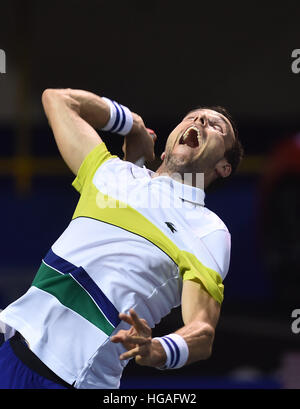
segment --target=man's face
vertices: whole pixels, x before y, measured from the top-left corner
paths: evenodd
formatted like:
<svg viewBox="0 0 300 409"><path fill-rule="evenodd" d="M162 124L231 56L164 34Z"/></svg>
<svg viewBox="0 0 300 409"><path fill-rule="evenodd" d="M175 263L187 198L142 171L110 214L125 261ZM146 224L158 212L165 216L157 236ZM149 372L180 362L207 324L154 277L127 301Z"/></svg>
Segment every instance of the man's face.
<svg viewBox="0 0 300 409"><path fill-rule="evenodd" d="M217 163L223 159L226 151L231 148L234 141L234 132L229 120L225 116L218 112L208 109L201 109L189 112L171 133L168 138L165 151L163 158L167 165L171 165L172 171L199 172L212 171Z"/></svg>

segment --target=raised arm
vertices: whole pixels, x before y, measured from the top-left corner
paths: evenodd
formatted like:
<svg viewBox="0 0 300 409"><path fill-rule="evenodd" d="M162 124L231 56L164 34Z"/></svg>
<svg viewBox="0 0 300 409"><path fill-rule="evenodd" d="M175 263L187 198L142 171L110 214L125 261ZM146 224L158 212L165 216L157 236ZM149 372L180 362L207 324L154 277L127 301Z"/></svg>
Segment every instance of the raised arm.
<svg viewBox="0 0 300 409"><path fill-rule="evenodd" d="M42 101L45 112L52 130L59 150L64 160L73 173L76 175L82 162L88 153L96 146L103 142L94 128L103 128L109 119L109 108L105 102L99 97L86 91L66 89L46 89L42 96Z"/></svg>
<svg viewBox="0 0 300 409"><path fill-rule="evenodd" d="M182 312L183 320L185 325L174 333L183 338L187 345L188 349L188 358L185 364L189 364L197 361L206 359L210 357L214 338L215 330L220 314L220 305L209 295L201 284L188 280L183 283L182 304ZM120 359L127 359L135 357L137 364L156 367L163 367L167 357L164 349L160 341L151 338L151 330L145 320L140 319L132 309L129 315L124 314L120 314L120 318L132 326L128 331L122 330L111 338L112 342L122 342L125 347L128 351L122 354Z"/></svg>
<svg viewBox="0 0 300 409"><path fill-rule="evenodd" d="M95 129L102 129L106 125L110 118L110 108L103 98L93 93L81 90L65 89L47 89L43 92L42 99L43 106L60 152L66 163L74 174L76 175L82 162L86 156L94 147L102 142L101 138ZM133 118L133 124L130 132L125 136L123 148L126 160L135 161L142 156L150 160L154 158L154 141L147 130L141 117L132 112Z"/></svg>

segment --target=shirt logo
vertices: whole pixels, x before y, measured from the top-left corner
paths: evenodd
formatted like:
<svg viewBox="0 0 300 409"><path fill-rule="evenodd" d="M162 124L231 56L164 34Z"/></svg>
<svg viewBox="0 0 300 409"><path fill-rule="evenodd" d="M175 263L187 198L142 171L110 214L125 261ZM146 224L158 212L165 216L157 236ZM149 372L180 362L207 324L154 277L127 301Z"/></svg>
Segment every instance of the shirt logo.
<svg viewBox="0 0 300 409"><path fill-rule="evenodd" d="M169 229L170 229L172 233L177 232L177 231L173 223L169 222L165 222L165 223Z"/></svg>

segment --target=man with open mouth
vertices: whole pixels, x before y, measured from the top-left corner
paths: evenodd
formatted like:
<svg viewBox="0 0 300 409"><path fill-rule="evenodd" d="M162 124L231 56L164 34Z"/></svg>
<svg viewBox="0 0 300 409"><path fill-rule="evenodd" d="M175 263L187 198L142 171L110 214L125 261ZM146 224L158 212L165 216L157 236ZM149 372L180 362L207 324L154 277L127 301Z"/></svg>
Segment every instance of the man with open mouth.
<svg viewBox="0 0 300 409"><path fill-rule="evenodd" d="M200 108L190 111L170 134L166 146L165 151L162 156L163 162L161 168L157 171L172 172L181 174L190 173L194 175L200 173L204 173L204 189L214 182L217 178L225 178L235 171L240 160L242 150L241 145L237 137L237 132L234 124L229 115L224 108L218 107L211 108Z"/></svg>
<svg viewBox="0 0 300 409"><path fill-rule="evenodd" d="M117 102L82 90L63 89L59 90L49 89L44 91L42 98L44 109L61 155L76 177L73 184L80 197L70 224L45 255L29 290L0 313L1 326L7 340L0 348L0 388L38 389L96 389L119 388L123 370L130 359L135 359L137 364L168 370L175 369L211 356L215 332L223 299L223 281L229 269L230 251L230 235L226 226L218 216L204 206L205 189L218 179L226 178L236 171L243 153L234 124L225 109L218 107L202 107L191 110L168 136L161 164L155 172L134 165L141 156L148 161L154 159L155 133L146 127L141 117ZM181 305L184 325L173 333L153 338L151 329L173 308ZM110 154L96 129L124 135L124 160Z"/></svg>

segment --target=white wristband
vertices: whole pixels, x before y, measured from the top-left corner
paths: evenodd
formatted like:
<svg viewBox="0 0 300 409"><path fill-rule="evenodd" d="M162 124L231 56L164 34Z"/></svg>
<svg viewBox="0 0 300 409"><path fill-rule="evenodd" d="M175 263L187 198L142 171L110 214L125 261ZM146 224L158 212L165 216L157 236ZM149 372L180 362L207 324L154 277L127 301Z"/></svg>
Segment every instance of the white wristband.
<svg viewBox="0 0 300 409"><path fill-rule="evenodd" d="M173 333L163 337L159 337L153 338L160 342L164 349L166 353L167 358L164 366L156 369L175 369L184 366L188 359L189 353L188 346L186 342L183 337L178 334Z"/></svg>
<svg viewBox="0 0 300 409"><path fill-rule="evenodd" d="M132 127L133 123L133 119L131 111L126 107L120 104L105 97L101 98L107 103L110 108L110 118L108 122L101 130L108 131L113 133L117 133L124 136L128 134Z"/></svg>

